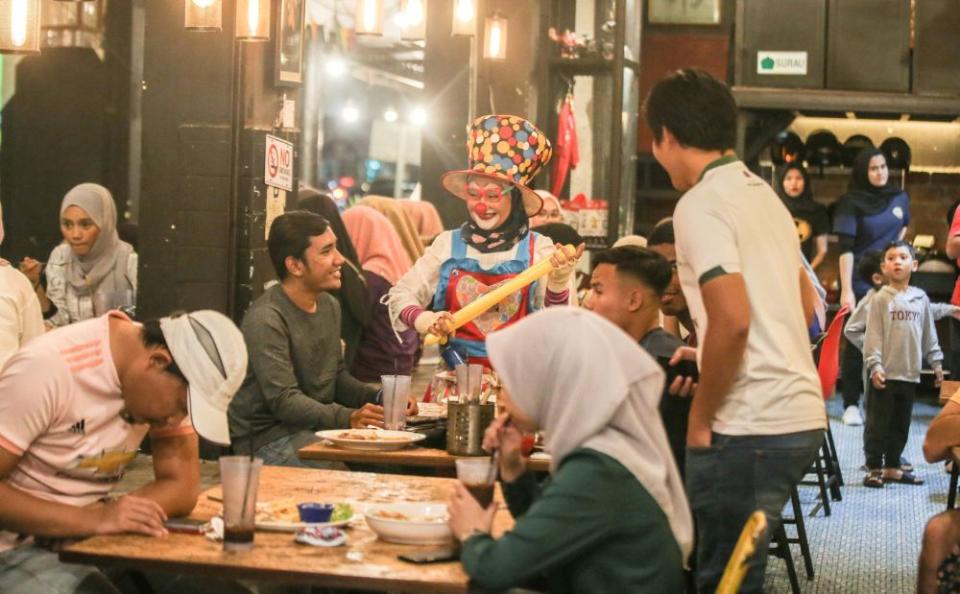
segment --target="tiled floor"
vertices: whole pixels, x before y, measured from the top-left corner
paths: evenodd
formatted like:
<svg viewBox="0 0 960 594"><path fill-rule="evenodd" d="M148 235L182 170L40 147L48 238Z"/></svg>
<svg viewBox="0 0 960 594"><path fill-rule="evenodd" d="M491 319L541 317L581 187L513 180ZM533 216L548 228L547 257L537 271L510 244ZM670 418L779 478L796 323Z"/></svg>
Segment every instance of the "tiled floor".
<svg viewBox="0 0 960 594"><path fill-rule="evenodd" d="M815 518L808 515L819 501L817 487L801 487L800 492L816 577L810 582L804 578L799 548L793 546L793 554L800 578L801 591L805 593L906 594L915 591L916 570L923 528L928 519L945 508L949 477L943 470L943 464L931 465L924 462L921 447L927 427L940 408L928 401L915 404L910 440L904 455L916 466L916 474L926 480L923 486L889 485L881 490L862 487L863 472L859 468L864 463L862 449L863 427L846 427L839 420L841 410L838 402L830 403L829 412L846 485L842 490L843 501L833 503L831 516L826 518L820 510ZM790 593L784 561L772 557L768 563L766 590L772 593Z"/></svg>

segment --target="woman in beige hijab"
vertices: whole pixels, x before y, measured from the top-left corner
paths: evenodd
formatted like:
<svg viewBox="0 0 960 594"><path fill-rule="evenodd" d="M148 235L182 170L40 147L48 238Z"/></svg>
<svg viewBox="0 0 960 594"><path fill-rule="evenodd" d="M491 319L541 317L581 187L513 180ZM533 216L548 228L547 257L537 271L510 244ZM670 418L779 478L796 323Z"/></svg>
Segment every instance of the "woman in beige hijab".
<svg viewBox="0 0 960 594"><path fill-rule="evenodd" d="M664 376L656 362L619 328L594 313L578 308L549 308L487 337L488 354L504 385L499 402L507 412L488 429L484 446L499 450L499 469L503 492L516 522L514 529L496 540L490 532L498 504L484 510L462 485L457 485L449 506L451 530L462 543L460 558L466 573L481 587L497 590L516 586L537 577L546 577L549 592L619 592L642 593L683 592L682 566L691 549L693 538L691 514L658 410ZM526 468L520 452L521 431L544 430L546 451L551 455L551 479L542 489Z"/></svg>
<svg viewBox="0 0 960 594"><path fill-rule="evenodd" d="M391 198L380 196L369 195L360 200L357 204L365 207L372 208L385 216L390 221L400 238L404 248L410 258L411 262L416 262L424 252L424 246L418 230L398 200Z"/></svg>

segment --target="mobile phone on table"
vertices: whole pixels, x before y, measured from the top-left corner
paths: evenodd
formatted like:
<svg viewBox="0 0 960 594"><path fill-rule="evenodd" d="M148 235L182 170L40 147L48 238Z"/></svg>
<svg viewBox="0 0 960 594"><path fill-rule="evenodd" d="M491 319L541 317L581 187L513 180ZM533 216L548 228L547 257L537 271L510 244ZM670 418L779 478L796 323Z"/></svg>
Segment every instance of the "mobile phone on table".
<svg viewBox="0 0 960 594"><path fill-rule="evenodd" d="M180 518L169 518L164 524L167 530L171 532L195 534L203 534L206 522L181 516Z"/></svg>
<svg viewBox="0 0 960 594"><path fill-rule="evenodd" d="M454 561L459 559L459 548L453 547L442 548L412 552L398 555L398 559L408 562L419 564Z"/></svg>

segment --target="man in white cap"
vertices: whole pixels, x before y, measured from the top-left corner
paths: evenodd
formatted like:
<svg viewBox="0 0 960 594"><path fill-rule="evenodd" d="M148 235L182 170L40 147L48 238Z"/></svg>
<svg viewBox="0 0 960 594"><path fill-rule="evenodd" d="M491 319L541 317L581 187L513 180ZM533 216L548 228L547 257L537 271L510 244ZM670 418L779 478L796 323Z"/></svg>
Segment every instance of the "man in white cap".
<svg viewBox="0 0 960 594"><path fill-rule="evenodd" d="M5 592L113 592L113 585L95 568L60 563L53 549L60 540L99 534L132 533L163 536L167 517L186 515L194 508L199 489L198 433L214 443L229 444L226 410L246 371L247 355L242 335L229 319L215 311L200 311L138 324L117 311L50 332L31 341L10 359L0 375L0 521L0 591ZM151 437L155 480L127 495L110 499L110 494L148 433Z"/></svg>

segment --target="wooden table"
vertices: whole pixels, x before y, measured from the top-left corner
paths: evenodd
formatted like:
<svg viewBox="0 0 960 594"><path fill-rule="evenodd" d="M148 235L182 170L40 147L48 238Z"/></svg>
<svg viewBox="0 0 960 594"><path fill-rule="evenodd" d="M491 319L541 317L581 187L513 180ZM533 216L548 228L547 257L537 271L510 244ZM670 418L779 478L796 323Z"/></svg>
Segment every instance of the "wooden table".
<svg viewBox="0 0 960 594"><path fill-rule="evenodd" d="M341 448L324 441L319 441L298 450L297 454L300 459L376 464L387 464L439 468L454 468L457 457L449 454L444 450L414 446L394 451L376 451L356 450ZM546 458L527 458L528 469L535 471L544 472L549 471L550 460Z"/></svg>
<svg viewBox="0 0 960 594"><path fill-rule="evenodd" d="M244 579L331 587L412 592L469 592L468 578L458 562L415 565L398 560L397 555L406 552L436 548L391 544L378 540L362 518L357 516L346 531L348 538L346 546L331 548L314 547L296 544L291 533L257 532L253 551L238 553L225 553L221 544L198 535L174 534L161 538L133 535L96 536L66 547L60 554L61 560L72 563L131 566L139 569L166 571L183 574L201 574L230 579ZM446 501L454 479L321 470L311 470L264 466L261 473L258 501L294 498L300 501L351 502L359 515L367 504L409 501ZM202 495L191 517L205 521L220 511L220 505L205 495L220 496L218 485ZM502 505L494 523L494 535L500 535L514 524L509 512ZM503 502L498 486L495 498Z"/></svg>

